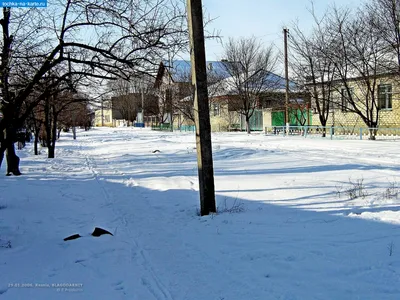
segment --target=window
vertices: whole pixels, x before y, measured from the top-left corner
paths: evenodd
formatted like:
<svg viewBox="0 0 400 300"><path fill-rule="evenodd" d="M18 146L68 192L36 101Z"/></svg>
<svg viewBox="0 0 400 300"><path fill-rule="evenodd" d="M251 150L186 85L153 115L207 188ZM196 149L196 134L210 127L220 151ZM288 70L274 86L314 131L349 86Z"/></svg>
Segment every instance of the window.
<svg viewBox="0 0 400 300"><path fill-rule="evenodd" d="M390 84L382 84L378 86L378 109L392 109L392 85Z"/></svg>
<svg viewBox="0 0 400 300"><path fill-rule="evenodd" d="M341 91L341 108L342 112L344 112L348 111L350 99L351 101L353 98L353 92L354 94L353 88L349 88L349 89L342 88Z"/></svg>
<svg viewBox="0 0 400 300"><path fill-rule="evenodd" d="M215 103L213 105L213 115L215 116L219 116L220 114L220 105Z"/></svg>

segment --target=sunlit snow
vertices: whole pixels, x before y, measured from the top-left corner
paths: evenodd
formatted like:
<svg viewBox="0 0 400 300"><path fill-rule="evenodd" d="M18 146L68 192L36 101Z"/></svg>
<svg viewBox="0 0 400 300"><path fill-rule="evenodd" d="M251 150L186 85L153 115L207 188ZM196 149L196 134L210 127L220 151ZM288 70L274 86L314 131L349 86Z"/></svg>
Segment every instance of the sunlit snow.
<svg viewBox="0 0 400 300"><path fill-rule="evenodd" d="M272 137L261 134L229 133L212 134L216 196L219 214L202 217L198 216L199 201L195 137L193 133L161 132L130 128L95 128L87 132L79 131L77 141L65 132L57 143L55 159L46 159L46 149L41 149L41 156L34 156L31 143L17 154L21 157L21 177L0 176L0 299L90 299L179 300L358 299L400 299L400 141L388 141L304 139L300 137ZM115 234L93 238L90 234L95 227L101 227ZM83 238L67 241L62 239L73 234L81 234ZM5 175L5 161L0 172Z"/></svg>

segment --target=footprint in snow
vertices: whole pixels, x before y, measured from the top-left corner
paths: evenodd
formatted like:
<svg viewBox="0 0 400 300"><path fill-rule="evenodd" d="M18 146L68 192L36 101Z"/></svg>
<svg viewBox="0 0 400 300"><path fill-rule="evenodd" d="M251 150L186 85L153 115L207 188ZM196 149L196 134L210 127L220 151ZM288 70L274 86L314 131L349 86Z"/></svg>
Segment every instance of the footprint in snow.
<svg viewBox="0 0 400 300"><path fill-rule="evenodd" d="M122 290L124 289L123 282L122 280L118 281L116 283L112 284L114 286L115 290Z"/></svg>

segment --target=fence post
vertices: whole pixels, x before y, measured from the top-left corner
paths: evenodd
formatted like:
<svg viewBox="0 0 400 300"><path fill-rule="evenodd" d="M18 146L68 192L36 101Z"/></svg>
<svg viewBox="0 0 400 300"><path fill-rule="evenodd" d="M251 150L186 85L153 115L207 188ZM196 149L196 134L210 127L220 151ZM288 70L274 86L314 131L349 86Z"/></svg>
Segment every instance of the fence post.
<svg viewBox="0 0 400 300"><path fill-rule="evenodd" d="M330 138L332 141L333 137L333 128L331 125L330 130Z"/></svg>
<svg viewBox="0 0 400 300"><path fill-rule="evenodd" d="M362 128L360 128L360 140L362 140Z"/></svg>

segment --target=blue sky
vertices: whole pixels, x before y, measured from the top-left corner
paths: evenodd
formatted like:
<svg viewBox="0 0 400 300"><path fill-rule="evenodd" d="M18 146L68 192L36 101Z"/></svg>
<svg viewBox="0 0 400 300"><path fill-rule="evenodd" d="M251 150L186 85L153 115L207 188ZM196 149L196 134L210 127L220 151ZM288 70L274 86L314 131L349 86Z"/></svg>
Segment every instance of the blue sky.
<svg viewBox="0 0 400 300"><path fill-rule="evenodd" d="M294 21L298 20L300 27L310 31L313 22L307 9L311 7L311 0L203 0L203 5L205 8L205 14L218 18L211 24L209 29L214 28L220 30L224 41L229 37L249 37L253 35L261 39L265 45L272 43L276 46L277 51L283 49L283 38L282 29L286 26L290 31L290 26ZM334 3L339 6L354 8L367 1L365 0L314 0L314 6L318 15L322 15L325 10ZM214 41L207 41L206 46L207 60L218 60L222 58L223 52L222 45Z"/></svg>

